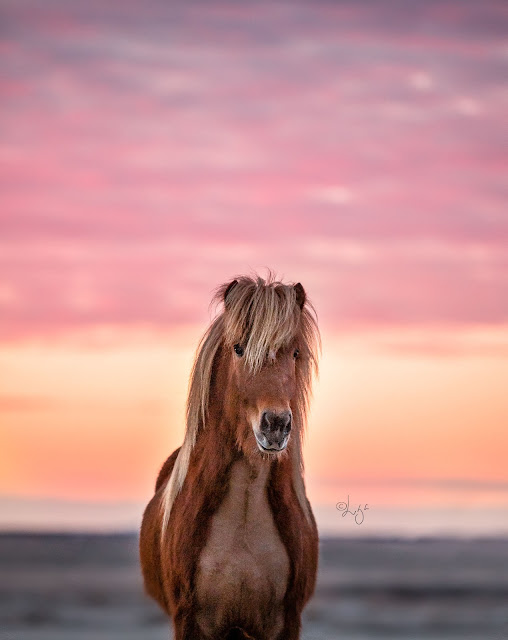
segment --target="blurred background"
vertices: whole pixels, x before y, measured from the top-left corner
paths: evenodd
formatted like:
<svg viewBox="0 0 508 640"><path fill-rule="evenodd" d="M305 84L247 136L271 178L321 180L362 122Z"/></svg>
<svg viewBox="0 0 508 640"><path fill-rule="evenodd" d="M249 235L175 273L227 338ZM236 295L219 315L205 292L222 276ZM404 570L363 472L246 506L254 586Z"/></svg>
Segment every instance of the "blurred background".
<svg viewBox="0 0 508 640"><path fill-rule="evenodd" d="M0 609L9 638L167 638L167 622L141 594L135 535L161 463L182 442L187 383L196 345L214 313L208 306L215 287L239 274L272 269L284 281L301 281L317 310L323 341L321 373L316 383L305 452L307 488L323 539L319 587L305 619L304 638L508 638L508 287L505 126L507 109L508 13L504 2L190 2L0 1L1 100L0 117L0 531L0 560L6 576ZM349 497L351 511L362 505L363 523L335 508Z"/></svg>

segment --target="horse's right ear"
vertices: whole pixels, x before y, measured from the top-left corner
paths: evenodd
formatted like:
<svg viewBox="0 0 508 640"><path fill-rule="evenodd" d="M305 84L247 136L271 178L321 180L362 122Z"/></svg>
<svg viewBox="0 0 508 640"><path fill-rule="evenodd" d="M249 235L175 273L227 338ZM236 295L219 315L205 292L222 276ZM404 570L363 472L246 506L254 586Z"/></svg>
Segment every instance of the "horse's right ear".
<svg viewBox="0 0 508 640"><path fill-rule="evenodd" d="M238 284L238 281L235 279L228 285L224 292L224 296L223 298L224 304L226 307L227 302L227 298L230 293L234 287Z"/></svg>
<svg viewBox="0 0 508 640"><path fill-rule="evenodd" d="M294 289L296 294L296 301L301 310L303 307L306 301L306 294L304 289L301 283L298 283L294 285Z"/></svg>

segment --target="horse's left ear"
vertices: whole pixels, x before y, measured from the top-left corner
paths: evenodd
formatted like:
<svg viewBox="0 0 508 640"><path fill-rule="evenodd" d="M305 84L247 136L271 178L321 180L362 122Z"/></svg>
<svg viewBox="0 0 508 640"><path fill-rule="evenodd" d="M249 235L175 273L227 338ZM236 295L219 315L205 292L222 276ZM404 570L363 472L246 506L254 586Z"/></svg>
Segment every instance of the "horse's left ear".
<svg viewBox="0 0 508 640"><path fill-rule="evenodd" d="M294 289L296 294L296 301L301 310L302 310L306 300L306 294L304 289L301 283L298 283L294 285Z"/></svg>
<svg viewBox="0 0 508 640"><path fill-rule="evenodd" d="M227 302L227 298L229 294L232 290L238 283L239 282L235 279L227 286L224 292L223 301L224 299L224 304L225 306Z"/></svg>

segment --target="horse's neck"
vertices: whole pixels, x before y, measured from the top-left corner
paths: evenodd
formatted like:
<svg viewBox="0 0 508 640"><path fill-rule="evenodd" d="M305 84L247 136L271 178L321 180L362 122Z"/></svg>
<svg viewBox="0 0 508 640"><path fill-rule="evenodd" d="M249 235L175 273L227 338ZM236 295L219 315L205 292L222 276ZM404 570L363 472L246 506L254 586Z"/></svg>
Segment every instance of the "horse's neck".
<svg viewBox="0 0 508 640"><path fill-rule="evenodd" d="M271 470L271 461L262 461L258 464L253 464L242 455L232 463L229 484L229 495L238 508L244 513L247 518L248 513L255 514L264 504L266 500L266 488Z"/></svg>
<svg viewBox="0 0 508 640"><path fill-rule="evenodd" d="M245 492L250 492L250 497L263 496L268 492L274 496L276 501L283 500L291 500L290 496L295 495L307 520L312 521L305 491L305 487L301 469L299 443L296 439L289 443L287 452L277 460L255 453L249 457L239 450L231 429L227 429L225 424L220 425L208 423L205 429L199 434L197 443L192 455L191 467L195 468L192 475L200 477L199 485L203 488L208 487L209 493L222 501L229 489L231 482L235 482L235 474L240 473L245 499ZM207 500L208 491L204 490L203 499ZM219 493L223 498L218 498L217 490L220 486Z"/></svg>

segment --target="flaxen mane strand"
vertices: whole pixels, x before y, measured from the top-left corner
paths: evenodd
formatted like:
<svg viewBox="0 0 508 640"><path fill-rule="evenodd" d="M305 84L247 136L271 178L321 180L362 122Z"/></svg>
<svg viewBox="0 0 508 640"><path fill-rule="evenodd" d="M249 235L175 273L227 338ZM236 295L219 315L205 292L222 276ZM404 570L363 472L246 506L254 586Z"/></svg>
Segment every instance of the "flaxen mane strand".
<svg viewBox="0 0 508 640"><path fill-rule="evenodd" d="M172 505L183 485L188 470L190 458L200 428L206 428L208 402L213 361L221 344L230 347L237 343L243 344L245 364L254 374L260 369L268 356L275 354L297 337L301 356L296 369L297 388L293 416L299 441L295 449L296 461L299 468L295 469L296 491L305 513L308 512L304 489L300 474L303 467L301 449L313 374L317 372L320 337L314 308L308 300L297 300L298 292L295 286L282 284L269 274L268 278L240 276L235 281L219 286L213 299L220 303L226 298L222 312L215 318L200 342L191 374L187 404L185 437L170 477L165 487L161 504L163 511L163 531L167 526Z"/></svg>

